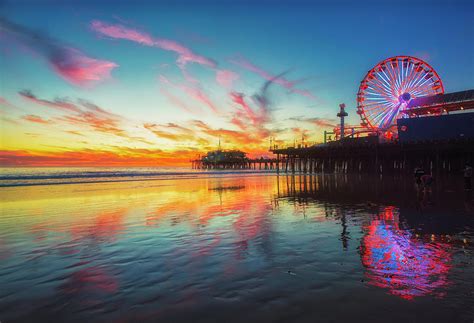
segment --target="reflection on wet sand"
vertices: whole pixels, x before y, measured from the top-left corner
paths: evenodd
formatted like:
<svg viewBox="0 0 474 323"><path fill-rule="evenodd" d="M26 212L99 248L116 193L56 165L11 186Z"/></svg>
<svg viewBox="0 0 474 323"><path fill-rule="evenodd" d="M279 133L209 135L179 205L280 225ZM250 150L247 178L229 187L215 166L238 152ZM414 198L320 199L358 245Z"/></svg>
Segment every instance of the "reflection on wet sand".
<svg viewBox="0 0 474 323"><path fill-rule="evenodd" d="M472 222L470 212L460 217L450 213L448 220L444 214L426 221L426 217L419 219L428 205L432 205L432 191L410 191L408 182L395 183L389 178L384 180L390 184L403 184L392 186L392 190L387 190L388 186L378 179L368 183L354 176L341 176L339 181L333 181L329 176L296 176L278 178L278 200L283 198L295 203L295 207L304 209L310 203L324 205L326 217L330 214L340 221L342 247L346 251L350 237L346 220L351 213L344 205L334 208L334 205L329 206L324 202L337 200L339 204L345 200L357 205L365 204L370 211L370 216L359 221L364 233L360 243L361 262L366 269L365 275L371 285L387 289L393 294L408 300L418 296L433 295L442 298L445 294L444 288L449 283L448 276L452 260L452 244L467 244L467 238L460 238L466 225ZM387 206L379 201L390 200L400 206ZM400 213L405 211L405 222L400 223ZM459 210L459 199L453 199ZM465 204L472 205L472 201L464 199ZM408 206L414 204L415 214ZM452 201L440 200L452 206ZM441 210L446 205L437 205ZM423 222L428 225L417 226ZM414 197L409 194L417 193Z"/></svg>
<svg viewBox="0 0 474 323"><path fill-rule="evenodd" d="M363 227L365 232L361 245L361 256L363 265L367 268L366 275L372 285L389 289L391 293L406 299L431 294L441 297L445 294L443 287L448 283L448 275L452 256L449 241L442 236L438 237L432 236L432 241L425 241L421 238L417 238L413 232L400 229L398 211L395 207L386 207L379 215L377 219L372 220Z"/></svg>
<svg viewBox="0 0 474 323"><path fill-rule="evenodd" d="M105 320L141 320L188 321L197 315L204 321L228 318L271 321L282 316L289 320L306 320L323 315L328 319L341 320L351 318L351 308L360 315L370 319L374 306L391 306L402 321L406 305L401 300L424 307L423 298L434 297L444 302L432 315L453 314L468 317L471 312L459 309L462 304L473 305L472 300L462 299L472 286L471 246L474 215L469 211L470 201L446 191L451 189L448 182L441 191L436 185L431 194L432 203L421 205L409 178L365 178L345 176L297 175L167 180L156 182L113 183L5 188L2 192L2 215L0 219L0 311L8 319L28 320L32 318L84 321L99 317ZM346 312L332 310L341 300L348 306Z"/></svg>

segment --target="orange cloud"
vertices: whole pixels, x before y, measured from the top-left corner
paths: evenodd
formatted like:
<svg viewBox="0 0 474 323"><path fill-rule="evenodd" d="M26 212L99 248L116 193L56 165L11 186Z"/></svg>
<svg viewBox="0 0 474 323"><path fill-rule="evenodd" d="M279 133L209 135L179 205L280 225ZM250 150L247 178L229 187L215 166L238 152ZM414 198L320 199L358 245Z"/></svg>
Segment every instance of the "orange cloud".
<svg viewBox="0 0 474 323"><path fill-rule="evenodd" d="M255 129L255 132L242 131L238 131L226 129L221 128L217 129L211 127L202 121L198 120L194 120L193 122L196 127L202 132L206 134L217 138L218 137L222 138L223 140L231 145L237 146L242 145L246 145L246 147L249 148L247 145L251 144L255 146L261 144L263 140L267 138L270 134L269 130L263 128Z"/></svg>
<svg viewBox="0 0 474 323"><path fill-rule="evenodd" d="M74 104L63 99L56 99L53 101L42 99L40 99L33 94L30 90L23 90L19 92L19 95L23 98L33 103L56 109L61 111L72 112L82 112L82 110Z"/></svg>
<svg viewBox="0 0 474 323"><path fill-rule="evenodd" d="M316 117L312 118L296 117L295 117L288 119L294 121L310 123L319 127L332 128L336 127L336 120L332 119L322 118Z"/></svg>
<svg viewBox="0 0 474 323"><path fill-rule="evenodd" d="M112 151L87 149L79 150L72 150L59 152L16 150L0 150L0 165L6 167L19 166L112 166L158 166L156 165L170 166L189 165L189 160L195 158L198 152L194 150L183 150L168 152L157 149L137 149L125 147L118 147Z"/></svg>
<svg viewBox="0 0 474 323"><path fill-rule="evenodd" d="M214 113L218 114L218 109L211 99L200 87L197 80L192 80L193 85L191 86L184 84L175 83L171 81L166 77L164 75L160 75L159 78L160 82L165 85L171 86L182 91L182 92L196 101L203 104L213 111ZM189 110L185 104L181 103L178 105L188 110ZM180 101L175 97L170 97L174 101ZM165 92L169 99L171 94Z"/></svg>
<svg viewBox="0 0 474 323"><path fill-rule="evenodd" d="M50 124L53 122L50 120L46 120L36 115L26 115L22 117L22 119L30 122L42 124Z"/></svg>
<svg viewBox="0 0 474 323"><path fill-rule="evenodd" d="M208 140L201 137L199 133L194 130L174 123L162 124L158 124L144 123L144 128L150 131L154 134L159 138L167 139L172 141L181 142L186 141L194 143L201 146L210 144Z"/></svg>
<svg viewBox="0 0 474 323"><path fill-rule="evenodd" d="M130 136L122 127L122 122L127 120L121 116L108 111L89 101L82 99L77 99L78 104L65 99L55 99L54 101L41 99L36 96L29 90L22 90L19 95L32 103L52 108L63 112L66 114L54 119L55 121L64 122L77 127L84 127L94 131L117 136L134 141L139 141L148 144L153 144L142 137ZM48 122L41 121L41 118L37 116L31 116L26 119L32 122L47 124Z"/></svg>

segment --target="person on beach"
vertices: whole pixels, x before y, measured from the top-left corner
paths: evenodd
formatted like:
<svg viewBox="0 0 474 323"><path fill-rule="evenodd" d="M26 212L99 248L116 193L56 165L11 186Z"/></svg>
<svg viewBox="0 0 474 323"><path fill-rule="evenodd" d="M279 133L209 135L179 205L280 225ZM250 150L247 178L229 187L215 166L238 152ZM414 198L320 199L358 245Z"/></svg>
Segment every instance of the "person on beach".
<svg viewBox="0 0 474 323"><path fill-rule="evenodd" d="M465 190L471 190L472 188L472 184L471 179L472 181L472 175L473 171L471 166L468 162L465 166L464 171L464 182Z"/></svg>
<svg viewBox="0 0 474 323"><path fill-rule="evenodd" d="M431 188L433 181L433 176L430 174L425 174L421 176L421 181L423 188L425 192L431 192Z"/></svg>
<svg viewBox="0 0 474 323"><path fill-rule="evenodd" d="M422 187L422 179L421 179L424 174L425 176L425 172L424 169L420 166L419 166L415 168L414 173L415 183L418 189L421 189Z"/></svg>

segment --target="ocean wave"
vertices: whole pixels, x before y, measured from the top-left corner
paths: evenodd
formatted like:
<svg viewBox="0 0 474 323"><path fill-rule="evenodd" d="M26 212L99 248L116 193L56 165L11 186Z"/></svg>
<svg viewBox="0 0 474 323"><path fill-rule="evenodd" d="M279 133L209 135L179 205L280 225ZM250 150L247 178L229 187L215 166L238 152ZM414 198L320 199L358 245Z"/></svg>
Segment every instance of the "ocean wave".
<svg viewBox="0 0 474 323"><path fill-rule="evenodd" d="M24 186L45 185L74 184L111 182L139 181L177 179L185 179L207 177L217 177L265 174L270 174L276 172L272 170L212 170L208 171L196 170L197 171L169 169L147 170L128 170L109 170L93 171L81 169L79 170L65 170L61 169L57 170L31 169L2 169L0 175L0 187Z"/></svg>

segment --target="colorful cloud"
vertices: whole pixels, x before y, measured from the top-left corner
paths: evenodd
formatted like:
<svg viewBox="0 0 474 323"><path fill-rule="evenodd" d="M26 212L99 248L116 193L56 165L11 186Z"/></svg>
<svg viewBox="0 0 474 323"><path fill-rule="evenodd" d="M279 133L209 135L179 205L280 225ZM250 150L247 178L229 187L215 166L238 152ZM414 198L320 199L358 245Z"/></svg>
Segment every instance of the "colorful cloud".
<svg viewBox="0 0 474 323"><path fill-rule="evenodd" d="M287 89L292 93L296 93L314 100L316 97L311 93L309 91L296 88L298 82L294 81L290 81L285 78L274 75L266 71L262 68L254 64L248 60L241 56L237 56L237 57L230 59L230 62L260 76L264 79L268 81L272 81L278 84Z"/></svg>
<svg viewBox="0 0 474 323"><path fill-rule="evenodd" d="M5 150L0 150L0 165L5 166L94 166L128 166L132 165L137 166L176 165L187 165L190 159L194 158L198 152L194 150L185 150L168 152L157 149L135 149L127 147L116 147L115 149L107 150L94 149L68 150L60 152L56 151Z"/></svg>
<svg viewBox="0 0 474 323"><path fill-rule="evenodd" d="M110 61L97 59L87 56L78 49L74 48L48 36L19 25L0 17L0 28L4 37L0 37L0 41L12 41L25 46L39 56L46 59L55 72L70 83L82 86L97 82L109 78L112 70L118 66L116 63Z"/></svg>
<svg viewBox="0 0 474 323"><path fill-rule="evenodd" d="M49 124L52 123L51 120L47 120L40 117L41 116L33 115L26 115L22 117L22 119L33 123L45 124Z"/></svg>
<svg viewBox="0 0 474 323"><path fill-rule="evenodd" d="M189 48L175 41L163 38L152 37L151 35L119 24L111 24L97 20L91 22L90 27L96 32L101 35L117 39L123 39L135 42L147 46L156 47L168 51L172 51L178 55L177 62L179 66L183 67L188 63L195 63L215 68L218 63L211 59L195 53Z"/></svg>
<svg viewBox="0 0 474 323"><path fill-rule="evenodd" d="M303 117L291 117L293 118L289 118L289 120L308 123L315 125L319 127L328 128L333 128L337 125L335 124L337 123L335 119L322 118L318 117L311 118Z"/></svg>
<svg viewBox="0 0 474 323"><path fill-rule="evenodd" d="M239 79L239 75L236 73L232 71L228 70L217 70L216 75L216 82L220 85L225 88L230 88L232 87L234 82Z"/></svg>

